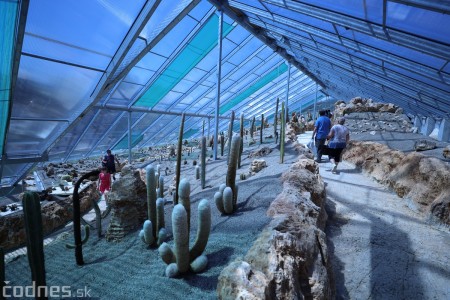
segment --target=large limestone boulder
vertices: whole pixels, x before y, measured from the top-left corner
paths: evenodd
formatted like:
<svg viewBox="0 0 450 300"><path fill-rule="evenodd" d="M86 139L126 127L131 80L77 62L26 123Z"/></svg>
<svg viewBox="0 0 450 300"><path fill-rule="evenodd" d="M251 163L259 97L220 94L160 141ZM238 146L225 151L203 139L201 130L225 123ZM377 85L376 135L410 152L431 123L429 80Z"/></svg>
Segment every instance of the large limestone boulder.
<svg viewBox="0 0 450 300"><path fill-rule="evenodd" d="M269 207L268 213L273 219L260 235L243 259L239 259L233 262L220 273L217 290L219 299L334 299L335 291L332 269L326 242L326 236L323 231L327 216L324 208L325 198L325 186L318 172L318 166L313 160L301 159L282 176L283 190Z"/></svg>
<svg viewBox="0 0 450 300"><path fill-rule="evenodd" d="M393 189L399 196L413 201L418 211L423 213L430 218L439 222L450 225L450 209L448 196L450 183L450 166L439 159L432 157L426 157L420 153L414 152L407 154L400 151L390 149L385 145L373 142L366 142L350 141L343 155L343 159L351 162L360 167L377 180Z"/></svg>
<svg viewBox="0 0 450 300"><path fill-rule="evenodd" d="M113 183L112 190L108 195L107 200L107 205L111 207L111 218L109 226L106 233L106 239L109 241L119 241L129 232L137 228L142 226L143 222L147 219L146 185L141 179L139 171L127 165L122 169L121 178L117 180Z"/></svg>

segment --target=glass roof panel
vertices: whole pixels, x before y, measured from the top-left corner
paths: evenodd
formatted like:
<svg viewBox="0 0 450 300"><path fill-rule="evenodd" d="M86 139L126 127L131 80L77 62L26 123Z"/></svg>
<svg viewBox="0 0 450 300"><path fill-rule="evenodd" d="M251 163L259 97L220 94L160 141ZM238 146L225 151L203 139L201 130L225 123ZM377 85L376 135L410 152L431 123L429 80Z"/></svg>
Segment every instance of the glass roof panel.
<svg viewBox="0 0 450 300"><path fill-rule="evenodd" d="M22 56L19 71L12 112L14 117L31 117L60 118L72 118L74 110L78 108L89 97L102 74L98 72L87 69L75 67L70 65L61 64L50 61L24 56Z"/></svg>
<svg viewBox="0 0 450 300"><path fill-rule="evenodd" d="M4 142L6 130L6 125L8 120L10 97L13 54L16 23L16 18L18 6L17 2L9 1L0 1L0 32L2 37L2 41L0 44L0 53L1 57L0 64L0 154L3 153Z"/></svg>
<svg viewBox="0 0 450 300"><path fill-rule="evenodd" d="M152 107L160 101L199 61L210 51L216 46L217 42L218 19L216 15L213 15L182 51L167 67L158 78L150 87L141 98L137 101L136 105ZM223 34L226 35L233 27L229 24L224 23L223 28Z"/></svg>
<svg viewBox="0 0 450 300"><path fill-rule="evenodd" d="M41 1L30 1L27 20L26 32L65 44L86 49L112 57L135 18L142 6L145 0L138 0L130 2L126 2L119 0L111 0L93 1L89 0L67 1L39 0ZM61 26L61 24L73 24L73 26Z"/></svg>
<svg viewBox="0 0 450 300"><path fill-rule="evenodd" d="M444 42L450 45L450 36L447 29L450 28L450 15L448 14L425 10L420 8L414 7L399 3L389 1L387 2L386 21L386 25L395 28L414 34L420 35L426 38L430 38L435 40Z"/></svg>
<svg viewBox="0 0 450 300"><path fill-rule="evenodd" d="M383 8L382 1L376 0L354 1L351 2L351 6L348 0L305 0L301 2L303 2L344 14L354 16L358 18L380 23L382 22Z"/></svg>

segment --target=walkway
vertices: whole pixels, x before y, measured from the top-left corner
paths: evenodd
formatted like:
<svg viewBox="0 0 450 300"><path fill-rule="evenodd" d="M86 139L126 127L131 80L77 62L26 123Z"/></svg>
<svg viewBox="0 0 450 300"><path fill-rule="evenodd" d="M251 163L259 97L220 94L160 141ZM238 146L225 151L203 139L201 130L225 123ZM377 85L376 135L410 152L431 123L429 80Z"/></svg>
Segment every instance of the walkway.
<svg viewBox="0 0 450 300"><path fill-rule="evenodd" d="M345 162L339 165L337 174L331 174L331 163L327 162L320 164L320 173L326 182L328 222L326 231L330 250L332 255L338 299L450 299L450 231L426 224L420 215L410 210L406 205L406 201L362 173L350 164ZM299 136L299 142L306 144L311 136L311 131Z"/></svg>

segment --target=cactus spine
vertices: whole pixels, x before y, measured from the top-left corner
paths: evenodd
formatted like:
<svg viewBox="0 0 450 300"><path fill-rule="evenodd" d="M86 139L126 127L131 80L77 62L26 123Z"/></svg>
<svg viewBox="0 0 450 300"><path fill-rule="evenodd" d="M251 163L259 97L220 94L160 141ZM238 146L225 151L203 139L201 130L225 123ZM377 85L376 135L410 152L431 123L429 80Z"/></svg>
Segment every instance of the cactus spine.
<svg viewBox="0 0 450 300"><path fill-rule="evenodd" d="M152 245L156 239L158 245L162 243L166 236L165 226L164 221L164 199L161 197L157 199L156 186L156 181L155 170L152 164L146 167L147 200L148 218L144 223L143 228L140 232L139 235L144 242L149 245ZM159 177L160 183L159 193L162 194L161 190L163 189L163 182L161 186L161 179L164 180L162 175Z"/></svg>
<svg viewBox="0 0 450 300"><path fill-rule="evenodd" d="M280 163L283 163L284 161L284 152L285 134L285 126L286 126L284 110L285 110L284 106L284 102L282 102L282 106L281 111L282 112L281 119L281 124L280 135L281 133L280 140Z"/></svg>
<svg viewBox="0 0 450 300"><path fill-rule="evenodd" d="M201 272L207 266L207 257L202 254L207 244L209 236L211 224L211 213L208 200L202 199L198 206L198 229L195 242L191 250L189 250L189 237L188 214L185 208L181 203L175 206L172 213L172 223L174 239L174 250L172 251L168 244L164 243L160 246L158 250L164 262L168 265L165 272L167 277L174 277L181 273L185 273L190 269L196 273Z"/></svg>
<svg viewBox="0 0 450 300"><path fill-rule="evenodd" d="M206 168L206 137L204 136L202 136L201 145L201 186L203 190L205 187Z"/></svg>
<svg viewBox="0 0 450 300"><path fill-rule="evenodd" d="M262 114L261 116L261 120L260 135L260 144L264 143L263 142L263 137L264 121L264 114Z"/></svg>
<svg viewBox="0 0 450 300"><path fill-rule="evenodd" d="M228 164L230 160L230 156L231 144L233 133L233 126L234 118L235 114L233 110L231 113L231 119L229 124L228 133L228 147L227 164Z"/></svg>
<svg viewBox="0 0 450 300"><path fill-rule="evenodd" d="M178 204L178 189L180 182L181 163L182 153L182 141L184 129L185 114L183 113L181 117L181 121L179 134L178 143L177 154L176 175L176 183L175 190L174 205Z"/></svg>
<svg viewBox="0 0 450 300"><path fill-rule="evenodd" d="M43 238L43 232L41 210L40 199L38 194L34 192L26 192L23 196L24 224L25 222L26 240L27 254L32 276L32 280L36 285L36 291L42 290L37 287L46 286ZM40 296L39 295L38 299L45 298ZM80 222L79 217L77 222Z"/></svg>
<svg viewBox="0 0 450 300"><path fill-rule="evenodd" d="M241 113L240 122L240 135L241 139L239 152L238 163L238 168L242 167L241 166L241 158L243 150L243 146L244 128L244 115L245 114Z"/></svg>

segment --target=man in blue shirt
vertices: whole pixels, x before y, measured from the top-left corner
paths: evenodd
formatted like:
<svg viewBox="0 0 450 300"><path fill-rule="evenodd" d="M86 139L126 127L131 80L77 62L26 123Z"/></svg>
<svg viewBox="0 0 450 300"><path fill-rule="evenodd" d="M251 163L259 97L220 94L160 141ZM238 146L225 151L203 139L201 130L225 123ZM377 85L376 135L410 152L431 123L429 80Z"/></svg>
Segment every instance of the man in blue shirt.
<svg viewBox="0 0 450 300"><path fill-rule="evenodd" d="M317 153L316 162L320 163L321 161L322 156L323 152L323 147L325 143L328 134L329 134L331 127L331 123L330 119L326 116L326 111L322 110L320 111L319 112L320 117L316 120L314 130L312 136L313 140L315 137L315 145L317 149Z"/></svg>

